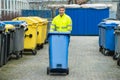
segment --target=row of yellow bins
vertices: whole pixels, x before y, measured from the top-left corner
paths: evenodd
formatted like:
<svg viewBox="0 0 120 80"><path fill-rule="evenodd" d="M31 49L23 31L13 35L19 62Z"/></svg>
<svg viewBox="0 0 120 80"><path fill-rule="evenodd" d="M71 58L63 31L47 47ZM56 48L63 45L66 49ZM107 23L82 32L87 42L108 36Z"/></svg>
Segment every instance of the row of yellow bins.
<svg viewBox="0 0 120 80"><path fill-rule="evenodd" d="M48 20L43 18L37 17L30 16L32 17L28 16L30 17L18 17L12 20L18 20L27 22L28 26L28 30L25 32L24 45L24 51L27 52L25 51L30 52L32 52L33 55L36 55L37 54L37 50L35 49L39 49L43 48L43 44L44 44L47 37L47 26Z"/></svg>

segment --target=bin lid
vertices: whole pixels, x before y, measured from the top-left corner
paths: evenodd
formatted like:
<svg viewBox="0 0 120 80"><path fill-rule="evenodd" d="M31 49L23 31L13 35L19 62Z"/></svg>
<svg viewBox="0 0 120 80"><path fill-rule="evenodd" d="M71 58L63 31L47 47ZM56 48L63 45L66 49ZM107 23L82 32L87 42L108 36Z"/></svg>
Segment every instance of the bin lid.
<svg viewBox="0 0 120 80"><path fill-rule="evenodd" d="M48 22L49 21L45 18L43 18L35 16L30 16L30 18L34 18L33 19L38 21L43 24L47 24Z"/></svg>
<svg viewBox="0 0 120 80"><path fill-rule="evenodd" d="M113 23L118 24L118 27L120 25L120 21L118 20L105 20L105 23L108 24L112 24Z"/></svg>
<svg viewBox="0 0 120 80"><path fill-rule="evenodd" d="M105 22L101 22L99 25L99 27L110 28L115 28L120 24L118 24L114 22L109 23Z"/></svg>
<svg viewBox="0 0 120 80"><path fill-rule="evenodd" d="M34 16L29 16L29 18L31 18L35 20L37 20L37 21L42 23L43 21L40 17Z"/></svg>
<svg viewBox="0 0 120 80"><path fill-rule="evenodd" d="M21 26L25 26L26 28L27 24L25 21L2 21L6 24L11 24L15 26L15 27L19 27L20 29Z"/></svg>
<svg viewBox="0 0 120 80"><path fill-rule="evenodd" d="M68 32L61 32L53 31L55 32L50 32L47 34L52 35L70 35L72 33Z"/></svg>
<svg viewBox="0 0 120 80"><path fill-rule="evenodd" d="M10 30L15 30L15 26L11 24L7 24L5 25L6 31L4 32L8 32Z"/></svg>
<svg viewBox="0 0 120 80"><path fill-rule="evenodd" d="M46 25L48 22L49 21L45 18L41 18Z"/></svg>
<svg viewBox="0 0 120 80"><path fill-rule="evenodd" d="M37 25L41 25L40 26L44 24L44 21L39 19L38 17L30 16L28 17L34 20L39 24Z"/></svg>
<svg viewBox="0 0 120 80"><path fill-rule="evenodd" d="M5 23L1 22L0 23L0 31L4 31L5 29Z"/></svg>
<svg viewBox="0 0 120 80"><path fill-rule="evenodd" d="M28 25L32 25L37 24L37 21L34 20L28 17L18 17L14 19L13 20L13 21L20 20L25 21Z"/></svg>

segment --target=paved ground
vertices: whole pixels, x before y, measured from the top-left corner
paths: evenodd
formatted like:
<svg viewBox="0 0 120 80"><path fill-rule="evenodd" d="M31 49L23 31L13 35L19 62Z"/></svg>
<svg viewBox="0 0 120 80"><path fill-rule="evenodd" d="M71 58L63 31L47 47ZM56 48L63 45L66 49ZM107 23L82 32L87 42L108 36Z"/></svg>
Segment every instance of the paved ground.
<svg viewBox="0 0 120 80"><path fill-rule="evenodd" d="M26 55L22 58L19 60L12 60L8 62L8 64L1 68L0 69L0 80L120 80L120 67L117 66L116 61L112 60L112 57L108 57L104 56L100 53L99 54L98 47L98 37L92 36L94 37L90 37L86 36L84 37L80 36L82 37L72 37L71 40L69 54L69 63L70 73L68 76L58 75L51 75L53 76L46 75L46 68L48 65L48 45L46 45L45 44L44 49L40 50L36 56L30 55Z"/></svg>

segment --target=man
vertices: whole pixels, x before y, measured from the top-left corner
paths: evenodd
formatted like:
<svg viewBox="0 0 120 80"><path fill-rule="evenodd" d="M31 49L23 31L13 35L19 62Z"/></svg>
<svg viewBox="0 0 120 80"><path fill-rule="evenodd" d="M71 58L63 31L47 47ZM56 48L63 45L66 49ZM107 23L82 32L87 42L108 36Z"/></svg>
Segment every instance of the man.
<svg viewBox="0 0 120 80"><path fill-rule="evenodd" d="M59 15L56 16L53 20L50 28L50 32L56 31L61 32L69 32L67 31L71 32L72 28L72 22L71 18L67 15L65 13L65 7L64 6L60 7L59 7L58 11L59 9Z"/></svg>

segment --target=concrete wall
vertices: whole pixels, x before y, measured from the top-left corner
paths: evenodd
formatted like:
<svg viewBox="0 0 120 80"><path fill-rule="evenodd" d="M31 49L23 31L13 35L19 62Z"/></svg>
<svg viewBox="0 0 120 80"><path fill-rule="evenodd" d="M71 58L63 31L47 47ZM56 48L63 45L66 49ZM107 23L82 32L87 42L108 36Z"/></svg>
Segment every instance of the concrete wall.
<svg viewBox="0 0 120 80"><path fill-rule="evenodd" d="M40 1L36 0L31 0L29 1L30 9L39 10L43 9L43 10L47 9L47 5L50 4L67 4L67 0L38 0Z"/></svg>

